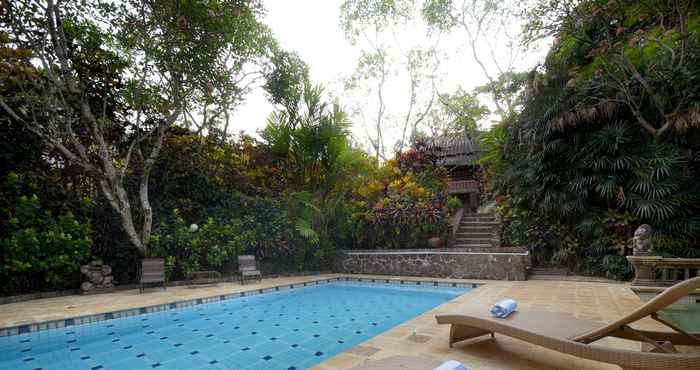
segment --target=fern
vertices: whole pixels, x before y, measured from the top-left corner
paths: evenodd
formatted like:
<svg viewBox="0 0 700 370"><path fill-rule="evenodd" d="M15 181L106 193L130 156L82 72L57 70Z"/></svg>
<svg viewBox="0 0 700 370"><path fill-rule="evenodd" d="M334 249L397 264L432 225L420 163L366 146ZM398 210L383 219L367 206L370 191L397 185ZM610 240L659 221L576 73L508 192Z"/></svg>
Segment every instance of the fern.
<svg viewBox="0 0 700 370"><path fill-rule="evenodd" d="M319 244L319 236L317 232L313 229L309 221L304 219L298 218L295 223L295 230L304 238L313 245Z"/></svg>

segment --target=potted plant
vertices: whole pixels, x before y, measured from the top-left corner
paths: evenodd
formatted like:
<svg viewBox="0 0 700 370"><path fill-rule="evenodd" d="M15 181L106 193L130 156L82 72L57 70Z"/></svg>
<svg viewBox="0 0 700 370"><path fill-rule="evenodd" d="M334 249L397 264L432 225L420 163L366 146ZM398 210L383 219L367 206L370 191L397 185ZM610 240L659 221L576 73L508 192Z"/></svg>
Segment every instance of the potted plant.
<svg viewBox="0 0 700 370"><path fill-rule="evenodd" d="M432 223L428 223L430 224L425 224L426 235L429 235L428 239L428 243L430 247L435 248L441 248L443 243L442 238L442 233L438 224Z"/></svg>
<svg viewBox="0 0 700 370"><path fill-rule="evenodd" d="M429 245L433 248L440 248L442 245L442 238L439 236L433 236L428 239L428 241Z"/></svg>

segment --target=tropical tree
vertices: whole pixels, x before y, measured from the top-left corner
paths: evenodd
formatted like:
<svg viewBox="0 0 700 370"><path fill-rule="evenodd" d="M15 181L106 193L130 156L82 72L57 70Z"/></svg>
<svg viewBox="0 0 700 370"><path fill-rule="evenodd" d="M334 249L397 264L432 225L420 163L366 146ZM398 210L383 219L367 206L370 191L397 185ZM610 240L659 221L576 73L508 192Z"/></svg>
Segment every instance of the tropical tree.
<svg viewBox="0 0 700 370"><path fill-rule="evenodd" d="M404 1L346 0L341 5L341 25L348 41L363 48L355 71L346 82L345 91L350 94L365 94L358 98L358 106L354 116L360 118L368 127L367 136L377 159L387 160L387 150L400 151L409 147L437 104L438 93L436 85L440 63L440 56L438 50L439 37L427 39L427 44L403 45L396 36L398 27L410 27L415 25L409 22L416 19L415 14L417 10L413 2ZM406 86L407 100L398 108L388 104L389 97L396 101L395 96L388 95L388 90L398 85ZM394 132L398 138L394 143L385 141ZM366 115L367 106L372 106L374 111L372 115Z"/></svg>
<svg viewBox="0 0 700 370"><path fill-rule="evenodd" d="M526 50L521 43L518 25L522 24L517 1L471 0L450 1L440 0L425 0L422 4L422 14L431 32L459 33L464 38L471 57L475 61L487 83L480 88L479 92L489 95L495 107L494 113L500 117L499 121L513 112L517 105L518 94L517 87L514 92L513 85L517 86L517 81L522 79L522 75L516 71L516 66L521 63Z"/></svg>
<svg viewBox="0 0 700 370"><path fill-rule="evenodd" d="M480 102L476 93L470 93L459 89L452 94L446 93L439 95L437 109L432 109L426 124L431 135L460 136L467 135L475 139L478 138L480 129L479 125L481 121L485 119L491 111Z"/></svg>
<svg viewBox="0 0 700 370"><path fill-rule="evenodd" d="M243 65L260 54L261 44L267 41L267 30L259 21L263 7L256 1L243 4L237 1L127 1L122 3L81 1L62 2L49 1L16 1L3 4L0 26L8 48L25 51L22 57L3 60L2 81L12 81L22 93L0 98L0 106L4 113L58 152L66 163L77 166L93 180L117 215L129 242L143 254L147 254L153 218L149 195L149 179L169 128L197 107L204 107L200 127L210 124L222 111L209 113L209 106L218 101L225 108L234 101L233 96L243 89L236 84ZM136 176L138 185L133 193L125 184L126 176Z"/></svg>
<svg viewBox="0 0 700 370"><path fill-rule="evenodd" d="M583 1L574 7L555 7L550 10L564 17L549 25L541 21L557 17L538 17L529 28L552 31L556 41L542 68L531 73L528 79L522 112L506 121L498 136L503 140L498 157L500 169L495 176L496 188L509 199L506 203L532 232L529 240L551 240L559 260L579 261L594 270L604 266L619 277L620 267L626 265L623 255L632 231L640 223L649 223L654 227L657 252L681 256L696 256L700 232L699 165L698 161L700 117L697 113L700 39L697 32L690 32L698 23L700 8L689 2L625 2Z"/></svg>
<svg viewBox="0 0 700 370"><path fill-rule="evenodd" d="M314 193L325 182L325 176L338 157L348 148L347 138L349 122L337 102L330 104L322 101L323 88L319 86L312 86L306 85L302 95L296 105L272 113L268 119L268 124L261 133L262 138L270 147L274 153L284 158L298 191L307 190Z"/></svg>
<svg viewBox="0 0 700 370"><path fill-rule="evenodd" d="M333 250L340 244L347 244L351 236L347 199L355 184L370 173L376 167L365 153L350 146L349 137L349 121L337 101L330 103L323 100L323 87L310 85L307 81L300 95L295 88L280 109L270 115L267 126L260 134L272 153L278 156L280 165L284 168L290 179L290 187L285 191L283 196L286 201L287 216L295 226L298 233L305 238L311 247L308 252L317 254L322 258L330 258Z"/></svg>

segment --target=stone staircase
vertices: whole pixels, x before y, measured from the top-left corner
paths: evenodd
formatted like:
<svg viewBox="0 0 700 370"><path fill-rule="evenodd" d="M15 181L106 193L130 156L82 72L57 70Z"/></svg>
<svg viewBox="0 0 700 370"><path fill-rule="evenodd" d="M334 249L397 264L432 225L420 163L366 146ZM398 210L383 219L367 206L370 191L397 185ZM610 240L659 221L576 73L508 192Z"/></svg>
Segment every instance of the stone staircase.
<svg viewBox="0 0 700 370"><path fill-rule="evenodd" d="M492 239L494 230L498 224L493 214L487 214L465 213L462 218L455 237L454 247L459 248L488 248L492 247Z"/></svg>

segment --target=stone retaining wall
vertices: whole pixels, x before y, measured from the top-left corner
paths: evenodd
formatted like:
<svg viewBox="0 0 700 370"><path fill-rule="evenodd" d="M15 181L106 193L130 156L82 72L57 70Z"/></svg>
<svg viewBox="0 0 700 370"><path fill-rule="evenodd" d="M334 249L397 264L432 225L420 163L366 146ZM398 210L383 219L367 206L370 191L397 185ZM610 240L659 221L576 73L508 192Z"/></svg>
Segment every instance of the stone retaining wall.
<svg viewBox="0 0 700 370"><path fill-rule="evenodd" d="M339 252L335 262L335 271L342 273L386 275L417 276L447 278L510 280L526 280L527 272L530 267L530 256L528 251L520 248L454 248L450 249L416 249L394 250L344 250Z"/></svg>

